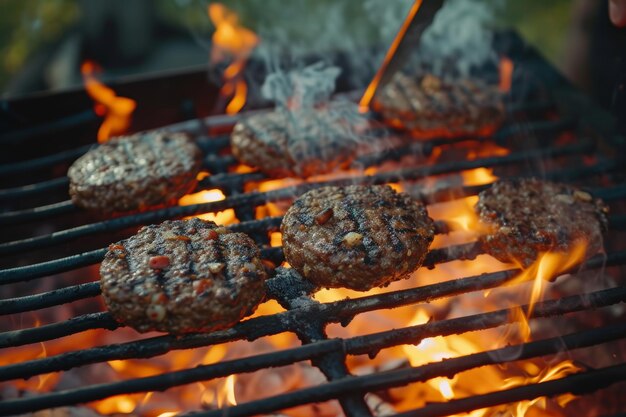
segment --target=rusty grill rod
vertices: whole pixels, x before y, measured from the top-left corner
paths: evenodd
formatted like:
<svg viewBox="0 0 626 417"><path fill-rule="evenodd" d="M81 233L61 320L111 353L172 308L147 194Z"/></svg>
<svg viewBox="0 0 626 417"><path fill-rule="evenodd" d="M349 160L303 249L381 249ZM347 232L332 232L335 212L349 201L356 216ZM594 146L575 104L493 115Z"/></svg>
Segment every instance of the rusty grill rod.
<svg viewBox="0 0 626 417"><path fill-rule="evenodd" d="M25 344L44 341L68 335L85 330L85 322L75 322L73 318L65 322L49 324L28 329L11 331L0 333L0 348L5 347L17 346ZM481 253L480 249L477 244L469 243L471 244L458 245L445 248L431 250L428 254L424 262L423 266L429 268L438 263L449 262L453 260L462 260L473 259ZM262 250L262 255L264 259L269 259L276 264L281 264L283 254L281 248L268 248ZM54 292L39 294L40 297L44 298L43 302L49 302L45 299L49 296L56 298L70 296L73 291L71 287L67 287L70 295L65 294L63 288L59 294ZM91 324L90 329L100 328L98 321L94 317L86 321ZM28 303L32 302L32 299L25 297ZM105 322L105 326L110 326L109 322Z"/></svg>
<svg viewBox="0 0 626 417"><path fill-rule="evenodd" d="M63 230L49 234L0 244L0 255L8 255L24 250L39 249L96 233L116 231L135 226L158 222L162 220L194 215L202 213L220 211L230 208L264 204L268 202L287 199L301 194L311 189L322 185L360 183L376 184L401 181L421 178L426 176L457 172L482 167L494 167L538 158L562 156L590 151L594 146L593 141L582 141L578 144L554 148L536 149L531 151L521 152L499 157L492 157L456 162L450 162L421 167L400 169L390 172L383 172L368 176L314 183L306 183L295 186L267 192L254 192L232 196L220 201L183 206L172 207L103 221Z"/></svg>
<svg viewBox="0 0 626 417"><path fill-rule="evenodd" d="M202 365L191 369L165 373L160 375L98 385L4 402L0 404L0 414L29 412L54 407L102 399L113 395L162 390L172 387L234 374L253 371L270 366L280 366L333 353L338 354L343 358L344 354L357 355L407 343L415 344L426 338L440 335L445 336L496 327L516 322L518 317L512 313L520 308L527 313L529 305L525 305L496 311L413 326L405 328L344 339L327 339L287 350L237 359L210 365ZM478 353L417 367L383 372L366 376L352 377L348 376L325 384L239 405L229 409L229 416L266 413L306 403L324 401L345 393L372 391L406 385L412 382L423 381L439 376L453 377L457 373L477 367L508 362L556 353L565 349L573 349L591 346L626 337L626 324L621 323L562 336ZM537 303L530 318L547 317L588 309L590 305L596 308L626 301L626 286ZM404 329L411 336L388 337ZM205 414L209 416L222 416L223 409ZM27 374L16 377L33 376Z"/></svg>
<svg viewBox="0 0 626 417"><path fill-rule="evenodd" d="M400 370L381 372L376 374L346 378L339 381L332 381L321 385L238 405L228 409L228 417L257 415L257 413L266 413L308 403L330 400L343 392L358 391L362 392L379 390L407 385L413 382L422 382L438 376L451 378L458 373L482 366L500 364L557 353L566 348L573 349L587 347L625 337L623 325L609 327L570 334L563 336L512 346L427 364L420 367L412 367ZM194 415L206 417L217 417L223 415L223 410L194 413ZM541 396L543 392L538 392L533 398ZM444 415L454 414L454 412L448 412Z"/></svg>
<svg viewBox="0 0 626 417"><path fill-rule="evenodd" d="M179 337L167 335L149 338L138 341L79 350L48 357L0 367L0 380L29 377L43 373L54 372L103 361L152 357L174 350L196 348L241 339L252 340L286 331L292 323L318 316L326 322L347 323L356 315L364 312L413 304L459 295L464 293L494 288L514 281L521 271L516 269L478 275L410 289L310 306L306 308L288 311L268 316L262 316L246 320L229 329L206 334L195 334ZM79 317L68 321L26 330L19 330L0 334L2 347L19 345L34 342L31 340L23 340L24 333L46 331L51 326L55 327L54 332L61 326L68 328ZM606 260L601 256L594 257L586 264L589 269L626 263L626 251L607 255ZM109 313L97 313L108 319ZM416 337L399 332L402 337ZM50 338L60 337L53 333ZM582 304L580 308L588 308Z"/></svg>
<svg viewBox="0 0 626 417"><path fill-rule="evenodd" d="M95 285L98 281L70 286L37 294L0 300L0 316L46 308L98 295L100 294L99 287ZM424 263L426 265L433 265L452 258L465 257L469 256L479 249L470 243L469 245L458 245L431 251ZM270 217L261 220L248 222L253 224L242 223L234 225L239 227L227 226L232 230L252 234L260 229L264 232L278 229L283 217ZM282 259L282 255L272 253L281 250L280 246L273 249L261 248L266 259ZM436 235L450 232L447 224L441 221L434 222Z"/></svg>
<svg viewBox="0 0 626 417"><path fill-rule="evenodd" d="M363 155L355 160L353 164L359 165L365 168L408 155L429 155L436 147L469 141L477 141L474 136L453 138L441 138L430 140L426 142L416 142L408 145L369 155ZM198 142L205 155L203 162L203 167L213 173L225 173L229 166L236 164L236 159L231 155L215 155L219 150L228 146L229 141L228 137L220 137L210 140L199 140ZM25 209L6 213L0 213L0 224L8 224L18 221L30 221L48 216L69 213L73 212L76 208L69 200L50 205ZM40 187L54 187L46 190L67 188L69 181L66 176L54 180L53 184L48 186L46 182L5 190L0 190L0 200L25 196L21 192L31 194L41 191ZM534 122L524 126L532 132L545 132L549 134L556 130L562 129L564 122L560 121L544 121ZM509 136L514 135L514 128L506 127L494 135L493 139L497 142L502 142ZM199 190L208 187L208 183L215 184L219 188L220 182L213 182L209 176L206 182L200 184ZM265 175L256 171L257 180L265 179ZM564 125L572 124L568 122ZM6 190L7 194L3 195Z"/></svg>
<svg viewBox="0 0 626 417"><path fill-rule="evenodd" d="M0 175L8 175L19 174L42 168L49 168L60 163L69 162L73 161L98 144L90 144L33 159L7 164L0 166ZM173 124L158 130L164 130L170 132L186 132L201 136L209 129L218 127L223 128L227 128L233 126L242 115L245 116L258 112L247 112L238 115L236 118L224 119L222 115L218 116L210 116L203 119L187 121ZM538 112L549 110L554 107L553 101L533 101L529 102L510 103L506 106L505 111L509 117L517 113ZM218 147L210 143L206 149L202 142L207 140L200 139L198 143L206 152L210 151L212 145L217 149L224 147L228 144L228 138L226 138L226 143ZM39 132L46 133L45 128ZM537 130L542 130L539 125Z"/></svg>

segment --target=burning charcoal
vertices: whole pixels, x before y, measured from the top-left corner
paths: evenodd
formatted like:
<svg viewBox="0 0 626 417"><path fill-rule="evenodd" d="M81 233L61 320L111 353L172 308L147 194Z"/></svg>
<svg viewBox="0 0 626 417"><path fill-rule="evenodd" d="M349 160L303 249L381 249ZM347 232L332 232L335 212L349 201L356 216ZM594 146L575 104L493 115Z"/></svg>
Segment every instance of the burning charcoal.
<svg viewBox="0 0 626 417"><path fill-rule="evenodd" d="M481 219L492 231L481 237L481 244L488 253L503 262L516 262L526 267L530 266L542 252L572 252L578 244L585 245L585 256L590 256L602 249L603 243L602 233L608 229L607 213L608 209L601 200L594 199L587 193L569 186L535 179L516 180L498 181L488 189L479 194L479 200L475 208Z"/></svg>
<svg viewBox="0 0 626 417"><path fill-rule="evenodd" d="M344 188L336 187L325 187L310 191L298 199L287 212L281 225L285 258L293 268L316 285L328 287L343 287L363 291L403 278L420 266L434 235L434 226L424 207L405 194L399 194L387 186L349 186ZM324 222L319 222L319 212L332 209L333 215Z"/></svg>
<svg viewBox="0 0 626 417"><path fill-rule="evenodd" d="M119 137L102 144L81 157L69 168L68 175L70 182L70 195L75 205L88 209L103 212L125 212L145 209L156 206L175 204L179 198L194 189L197 182L196 178L201 165L201 150L185 134L167 134L151 132L125 137Z"/></svg>
<svg viewBox="0 0 626 417"><path fill-rule="evenodd" d="M194 218L186 221L167 221L161 224L143 227L135 236L111 246L100 267L102 293L108 309L117 320L132 327L141 332L156 330L178 334L196 331L211 331L230 327L255 310L264 297L264 282L267 276L260 259L259 249L246 234L231 232L224 228L218 228L215 223ZM169 236L182 236L186 239L170 239Z"/></svg>
<svg viewBox="0 0 626 417"><path fill-rule="evenodd" d="M464 79L452 81L445 80L429 74L414 78L398 72L390 83L383 88L372 105L373 109L381 114L384 120L393 127L409 130L414 137L425 139L437 137L452 137L468 135L489 136L502 124L504 112L501 94L496 86L488 85L479 80Z"/></svg>

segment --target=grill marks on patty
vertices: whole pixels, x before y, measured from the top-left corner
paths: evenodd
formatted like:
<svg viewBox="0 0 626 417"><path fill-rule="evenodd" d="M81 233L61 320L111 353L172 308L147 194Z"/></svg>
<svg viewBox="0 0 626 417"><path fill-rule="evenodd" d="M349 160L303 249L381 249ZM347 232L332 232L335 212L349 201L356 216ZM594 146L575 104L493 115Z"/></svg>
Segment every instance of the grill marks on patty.
<svg viewBox="0 0 626 417"><path fill-rule="evenodd" d="M578 242L586 243L586 256L590 256L601 250L603 245L602 233L606 231L608 226L607 214L609 209L600 199L594 199L590 194L567 185L532 179L502 180L495 183L488 189L479 194L479 200L475 208L482 222L491 230L479 239L484 250L499 260L505 262L515 261L527 268L535 261L541 252L553 251L569 253Z"/></svg>
<svg viewBox="0 0 626 417"><path fill-rule="evenodd" d="M428 74L417 77L410 77L399 72L376 98L372 105L374 110L380 113L387 123L395 127L410 130L413 136L426 139L437 137L452 137L466 135L490 135L502 123L504 112L501 94L495 86L488 85L479 80L464 79L449 81Z"/></svg>
<svg viewBox="0 0 626 417"><path fill-rule="evenodd" d="M319 286L330 287L344 287L364 291L404 277L421 265L434 234L434 226L424 207L405 194L398 194L387 186L350 186L346 187L323 187L309 192L300 197L286 213L281 228L283 235L283 248L287 262L304 276Z"/></svg>
<svg viewBox="0 0 626 417"><path fill-rule="evenodd" d="M101 285L106 305L117 320L130 326L141 332L156 330L178 334L196 331L210 331L230 327L255 310L264 297L264 281L267 276L261 261L259 250L251 239L243 233L234 233L225 228L197 219L182 221L167 221L161 224L143 227L135 236L111 246L101 266Z"/></svg>
<svg viewBox="0 0 626 417"><path fill-rule="evenodd" d="M151 207L175 203L178 198L193 190L197 182L196 177L201 165L201 151L186 135L179 133L168 133L148 132L125 137L118 137L93 149L81 157L69 168L68 175L70 182L70 193L73 203L83 208L105 212L123 212L141 210Z"/></svg>

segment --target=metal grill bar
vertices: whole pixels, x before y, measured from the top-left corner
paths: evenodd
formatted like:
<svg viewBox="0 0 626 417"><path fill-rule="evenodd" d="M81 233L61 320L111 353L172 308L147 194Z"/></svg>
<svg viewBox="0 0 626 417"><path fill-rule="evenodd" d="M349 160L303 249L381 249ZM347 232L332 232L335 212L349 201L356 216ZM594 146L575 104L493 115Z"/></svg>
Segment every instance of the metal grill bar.
<svg viewBox="0 0 626 417"><path fill-rule="evenodd" d="M0 347L7 347L45 341L53 338L60 337L85 330L79 326L76 331L72 331L76 325L71 319L65 322L41 326L34 328L5 332L0 334ZM448 262L454 260L459 260L474 259L480 251L477 245L473 244L467 244L432 250L427 256L423 265L425 267L431 267L438 263ZM262 257L272 260L276 264L282 263L282 252L281 248L262 249ZM48 329L49 326L53 326L59 334L50 333ZM91 329L98 328L96 321L93 321Z"/></svg>
<svg viewBox="0 0 626 417"><path fill-rule="evenodd" d="M410 154L419 155L429 155L435 147L476 140L476 137L461 137L459 138L442 138L431 140L427 142L418 142L370 155L364 155L358 158L353 165L359 165L363 167L367 167L378 164ZM198 144L203 148L205 155L203 166L213 173L225 172L227 167L237 162L233 155L217 156L213 153L229 145L229 137L219 137L209 140L199 140ZM62 213L71 212L71 202L64 202L69 205L62 211L54 212L51 207L46 206L6 213L0 213L0 224L7 224L14 221L28 221ZM529 123L526 127L532 131L545 131L549 133L560 128L564 122L561 121L542 121ZM493 136L496 141L501 141L505 139L511 129L505 128ZM260 179L264 179L265 175L261 173L253 173ZM219 181L208 180L215 185L222 185ZM200 188L206 188L208 184L202 183ZM58 187L69 185L68 180L64 183ZM40 184L34 184L26 187L36 187Z"/></svg>
<svg viewBox="0 0 626 417"><path fill-rule="evenodd" d="M108 249L98 249L92 251L40 263L24 266L0 270L0 285L4 285L23 281L27 281L48 276L54 274L60 273L101 262Z"/></svg>
<svg viewBox="0 0 626 417"><path fill-rule="evenodd" d="M592 346L601 342L596 343L595 337L605 342L625 337L623 330L620 326L616 326L565 335L565 336L542 340L445 360L441 362L427 364L421 367L383 372L376 374L349 378L339 381L333 381L325 384L239 405L229 408L228 413L229 417L255 415L259 413L269 413L302 404L326 401L334 398L339 393L347 391L376 391L382 389L402 386L412 382L424 381L438 376L451 377L456 374L470 369L486 365L499 364L557 353L565 348L574 349ZM207 412L194 414L205 417L219 417L224 410L216 410Z"/></svg>
<svg viewBox="0 0 626 417"><path fill-rule="evenodd" d="M54 290L48 292L0 300L0 315L12 314L45 308L78 300L84 298L95 296L100 294L99 287L95 286L98 281L70 286ZM473 244L459 245L431 251L425 261L426 265L432 265L452 259L465 259L469 256L475 256L474 252L478 253L478 248ZM282 220L282 217L272 217L254 222L261 223L266 227L261 230L272 230L278 228ZM437 221L435 224L435 234L449 233L448 226L443 222ZM234 231L251 230L249 227L231 227ZM276 250L281 249L277 247Z"/></svg>
<svg viewBox="0 0 626 417"><path fill-rule="evenodd" d="M61 190L67 188L69 182L66 176L28 185L13 188L3 189L0 190L0 201L11 199L21 198L35 194L48 192L56 190Z"/></svg>
<svg viewBox="0 0 626 417"><path fill-rule="evenodd" d="M111 345L65 353L53 356L0 367L0 380L30 377L38 374L63 370L92 363L112 360L153 357L173 350L194 348L241 339L252 340L286 331L299 322L308 320L312 317L318 317L326 323L347 323L357 314L375 310L409 305L462 294L467 292L489 289L509 283L516 278L520 271L516 269L474 276L416 288L324 304L314 304L301 309L291 310L273 315L253 318L240 323L230 329L206 334L195 334L177 338L173 336L162 336L116 345ZM626 262L626 251L607 256L606 262L607 266ZM589 266L593 268L602 268L605 264L603 257L595 257ZM9 334L13 337L20 337L23 331L2 333L1 346L6 344L5 335ZM625 287L612 292L612 297L624 298ZM398 337L420 337L400 329ZM578 309L589 308L584 300L574 299L580 301L574 307ZM541 310L539 302L533 312L539 317ZM368 353L376 349L370 345ZM475 324L479 326L484 322L479 321Z"/></svg>
<svg viewBox="0 0 626 417"><path fill-rule="evenodd" d="M115 231L134 226L156 222L168 219L208 212L220 211L230 208L263 204L267 202L276 201L294 197L307 191L311 188L329 184L362 183L376 184L422 178L426 176L455 172L482 167L494 167L536 158L562 156L577 153L590 151L594 145L592 141L582 141L578 144L556 148L539 149L498 157L484 158L467 161L445 163L415 168L409 168L388 172L378 173L368 177L362 177L318 183L308 183L263 193L255 192L228 197L224 200L214 202L183 206L172 207L104 221L85 225L41 236L4 243L0 244L0 255L12 254L20 251L46 247L96 233Z"/></svg>
<svg viewBox="0 0 626 417"><path fill-rule="evenodd" d="M466 412L477 409L547 396L548 397L569 393L576 395L581 395L594 392L607 387L615 383L626 380L626 364L621 364L579 373L556 380L504 390L457 400L452 400L446 403L435 403L428 405L423 408L395 415L398 417L437 417ZM229 417L234 415L229 413Z"/></svg>
<svg viewBox="0 0 626 417"><path fill-rule="evenodd" d="M48 155L42 157L14 163L7 163L0 166L0 175L11 175L20 174L43 168L49 168L61 163L73 161L88 151L94 146L90 144L64 151Z"/></svg>
<svg viewBox="0 0 626 417"><path fill-rule="evenodd" d="M67 287L50 291L45 293L37 294L21 297L0 300L0 315L12 314L41 309L67 303L74 301L99 295L101 293L98 281L86 283Z"/></svg>
<svg viewBox="0 0 626 417"><path fill-rule="evenodd" d="M341 394L355 391L362 392L398 387L412 382L423 381L439 376L451 377L458 373L481 366L504 363L557 353L562 350L587 347L626 337L626 324L622 323L597 329L588 330L548 339L541 340L469 355L423 366L390 371L359 377L349 377L322 385L240 405L229 410L229 415L245 415L270 412L300 404L329 400ZM372 343L374 348L381 349L400 344L397 340L390 340L385 337L385 331L356 338L322 340L296 348L249 357L153 376L41 395L37 397L5 401L0 407L0 414L36 411L42 409L103 399L113 395L162 390L177 386L275 366L282 366L304 360L316 358L334 352L356 355L364 353L357 347L365 343ZM514 308L489 313L415 326L423 331L420 335L405 343L417 343L423 338L439 335L460 334L481 329L480 320L484 317L498 317L497 321L488 320L487 328L516 322L512 315ZM572 305L580 306L588 296L593 306L600 307L605 301L609 305L617 299L624 300L626 289L621 287L621 294L617 298L601 300L610 290L539 303L532 318L571 312ZM467 319L471 319L472 324L462 323ZM561 306L569 305L568 309Z"/></svg>

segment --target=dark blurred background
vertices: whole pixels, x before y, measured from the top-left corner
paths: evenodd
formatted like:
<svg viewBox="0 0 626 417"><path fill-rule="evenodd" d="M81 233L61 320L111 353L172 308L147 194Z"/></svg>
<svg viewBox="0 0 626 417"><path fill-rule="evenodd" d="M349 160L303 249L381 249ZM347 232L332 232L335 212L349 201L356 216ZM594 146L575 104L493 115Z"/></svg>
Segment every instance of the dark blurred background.
<svg viewBox="0 0 626 417"><path fill-rule="evenodd" d="M1 0L0 8L0 90L5 98L41 91L59 90L81 85L80 64L85 59L94 60L103 67L104 81L208 65L213 27L207 13L208 0ZM606 107L610 107L611 94L616 66L607 63L620 45L608 23L605 0L527 0L523 1L486 0L498 7L498 26L515 28L551 62L579 86L592 95ZM346 0L339 2L331 0L224 0L223 4L237 12L243 24L261 35L266 42L279 41L304 53L308 51L319 53L334 49L358 49L385 44L397 29L396 24L412 0Z"/></svg>

